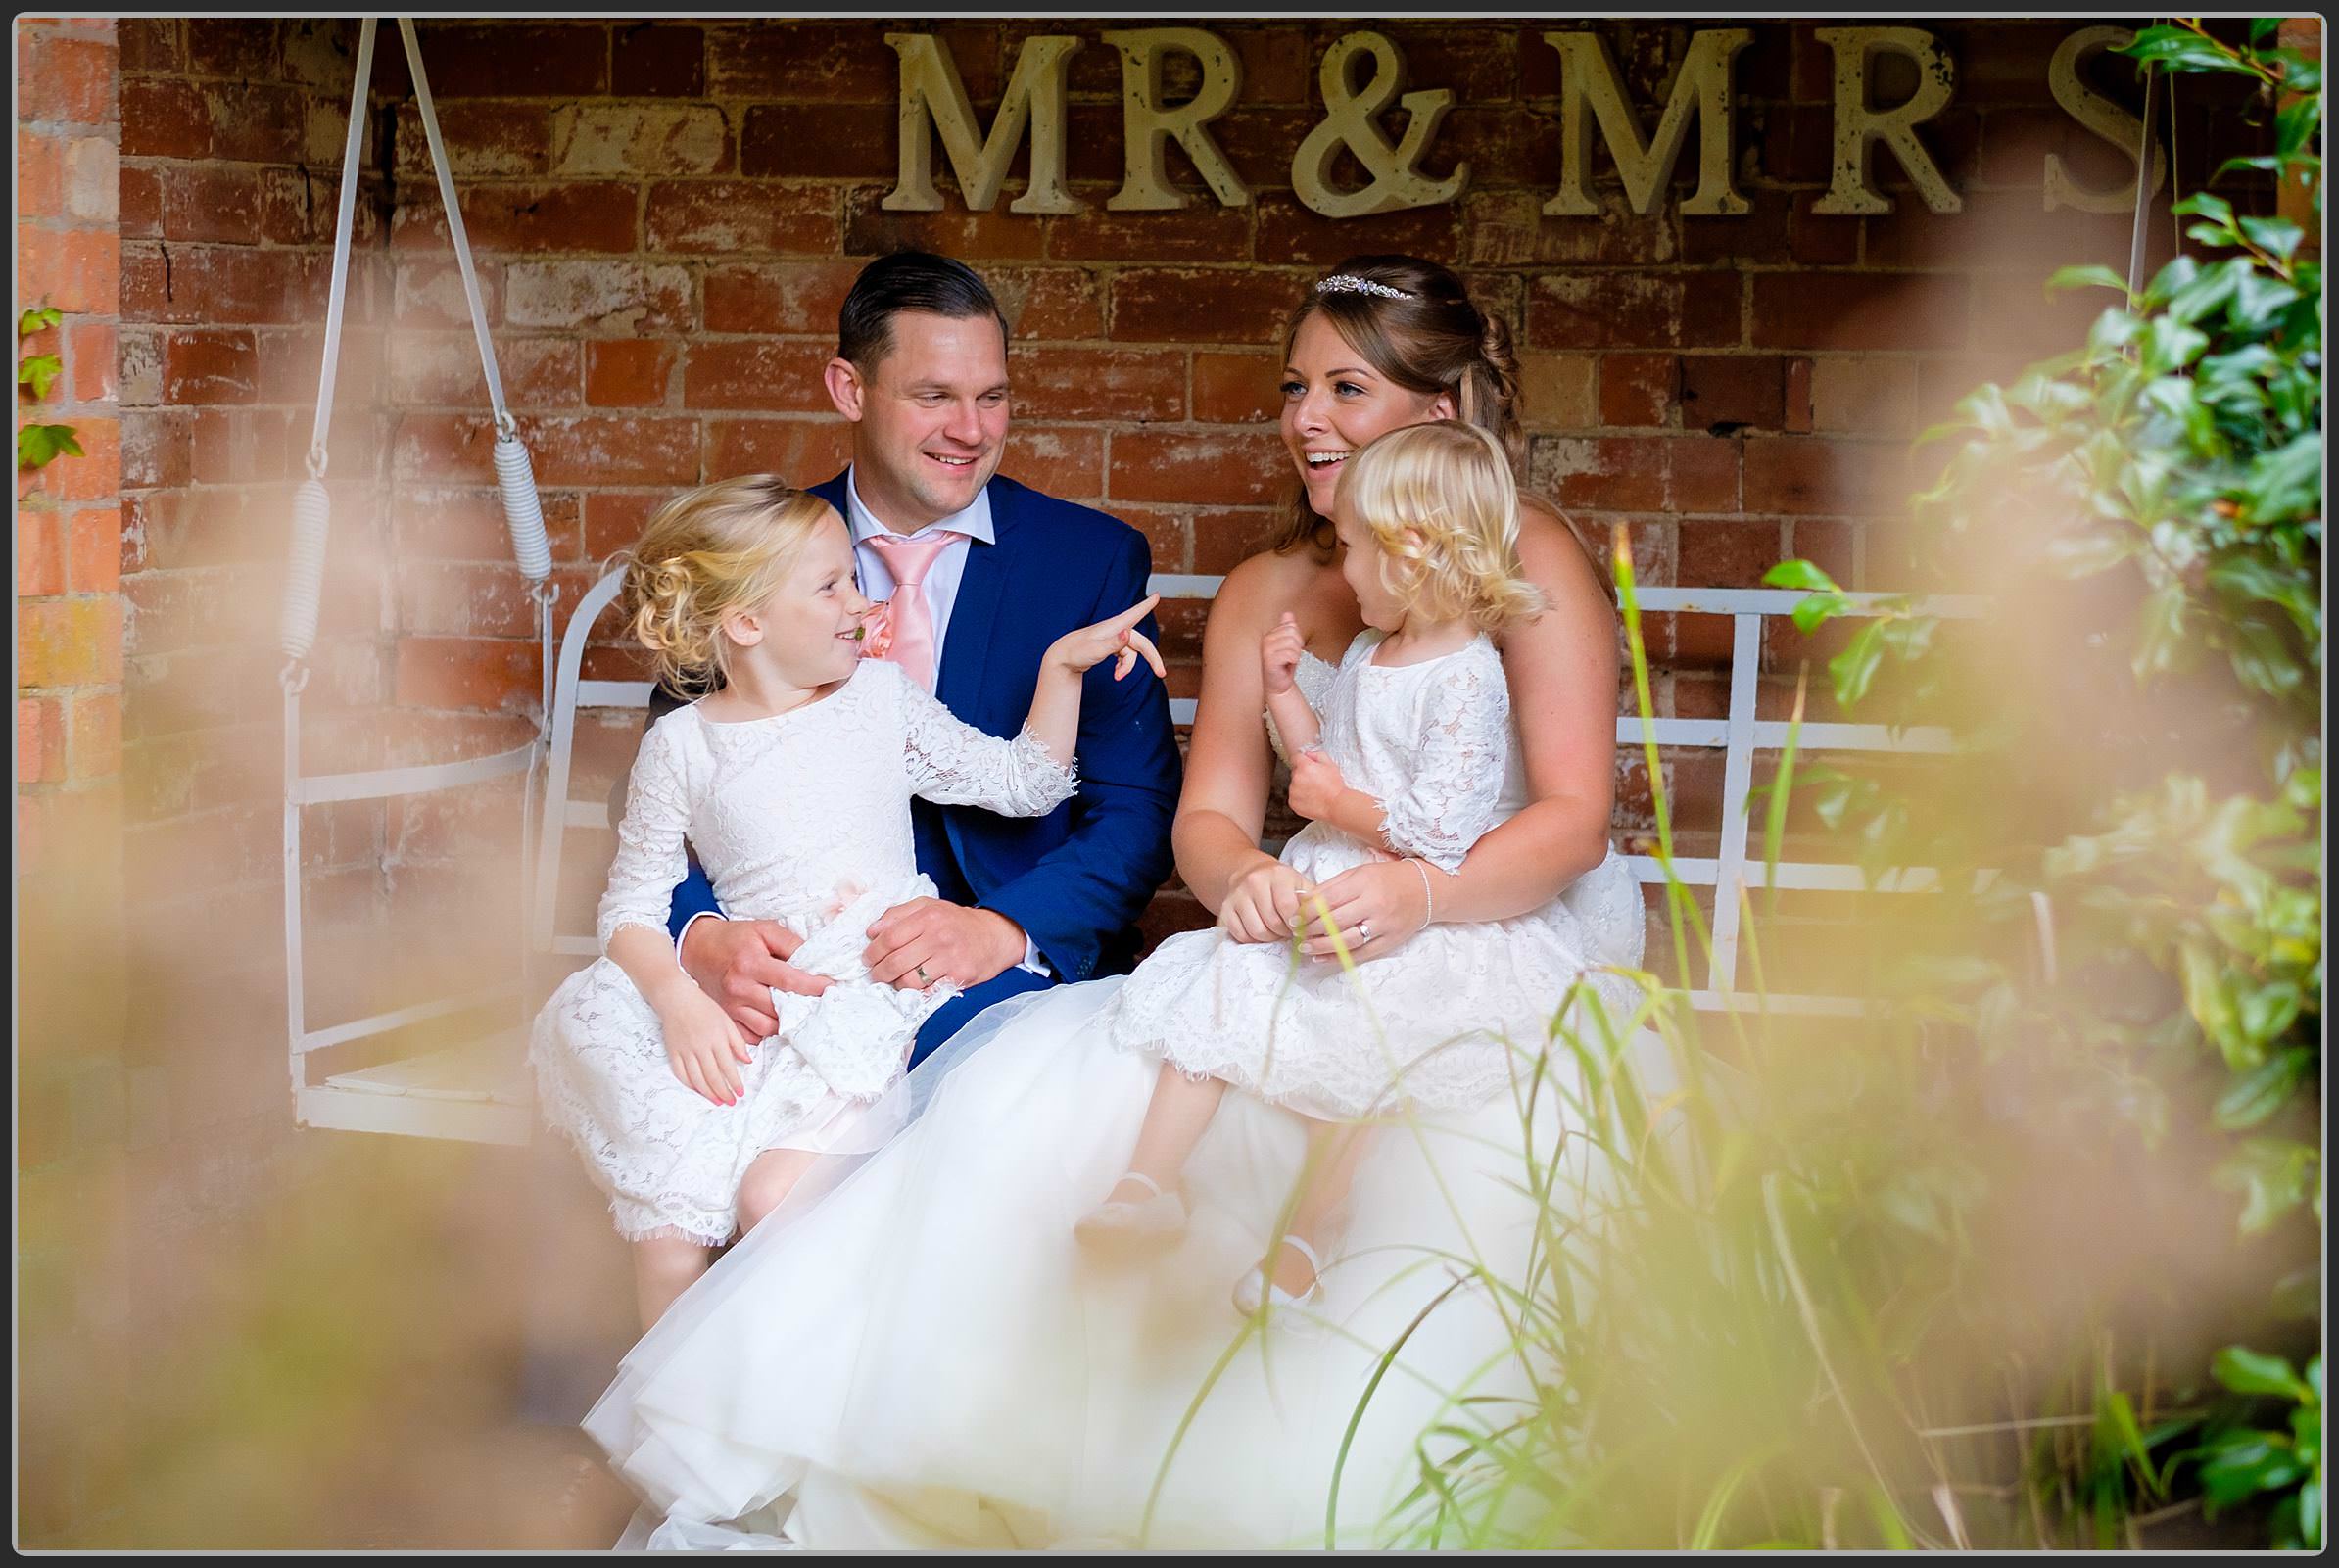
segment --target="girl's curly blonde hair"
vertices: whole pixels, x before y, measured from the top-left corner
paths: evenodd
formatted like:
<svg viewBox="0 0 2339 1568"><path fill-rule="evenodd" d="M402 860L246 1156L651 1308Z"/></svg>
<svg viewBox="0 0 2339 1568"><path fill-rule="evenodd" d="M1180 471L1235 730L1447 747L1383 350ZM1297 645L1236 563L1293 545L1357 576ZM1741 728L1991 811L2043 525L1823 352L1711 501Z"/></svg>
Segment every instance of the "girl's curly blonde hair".
<svg viewBox="0 0 2339 1568"><path fill-rule="evenodd" d="M654 513L637 545L613 557L610 565L625 570L630 634L653 654L659 681L680 693L702 692L720 684L730 645L719 630L725 616L763 602L776 591L820 522L836 514L827 502L771 475L758 473L698 487L669 500Z"/></svg>
<svg viewBox="0 0 2339 1568"><path fill-rule="evenodd" d="M1349 459L1339 482L1339 495L1383 552L1383 581L1411 613L1433 621L1463 619L1491 634L1547 609L1545 595L1522 576L1518 553L1518 492L1506 452L1498 437L1472 422L1443 420L1402 427L1376 438Z"/></svg>

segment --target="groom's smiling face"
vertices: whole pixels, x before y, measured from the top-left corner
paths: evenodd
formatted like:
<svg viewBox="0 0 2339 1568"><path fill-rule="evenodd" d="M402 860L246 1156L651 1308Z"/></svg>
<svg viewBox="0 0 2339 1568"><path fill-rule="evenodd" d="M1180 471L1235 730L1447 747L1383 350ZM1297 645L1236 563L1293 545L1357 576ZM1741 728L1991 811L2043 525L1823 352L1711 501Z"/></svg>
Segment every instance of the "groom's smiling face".
<svg viewBox="0 0 2339 1568"><path fill-rule="evenodd" d="M986 315L956 319L927 311L903 310L889 318L891 346L874 364L860 367L838 359L830 366L830 392L840 412L854 423L855 486L880 522L908 534L967 508L997 471L1011 412L1004 340L996 319Z"/></svg>

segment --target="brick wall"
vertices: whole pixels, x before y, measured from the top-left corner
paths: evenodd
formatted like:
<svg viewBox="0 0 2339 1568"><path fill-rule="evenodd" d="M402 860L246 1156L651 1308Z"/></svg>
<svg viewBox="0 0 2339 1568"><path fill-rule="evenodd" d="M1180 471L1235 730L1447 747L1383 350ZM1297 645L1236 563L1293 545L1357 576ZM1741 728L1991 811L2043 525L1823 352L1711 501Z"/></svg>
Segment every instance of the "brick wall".
<svg viewBox="0 0 2339 1568"><path fill-rule="evenodd" d="M1600 155L1601 219L1542 217L1557 179L1557 59L1535 25L1379 24L1405 49L1411 83L1456 93L1427 166L1470 161L1471 189L1456 204L1338 223L1310 214L1289 193L1290 156L1319 116L1314 68L1345 23L1214 23L1244 58L1241 100L1213 129L1256 201L1219 209L1176 154L1171 174L1203 199L1181 214L1108 213L1122 171L1118 56L1080 20L1046 24L1087 40L1073 61L1071 175L1083 214L965 212L945 171L946 212L892 214L896 65L880 22L423 22L420 27L508 390L544 487L564 604L674 488L757 467L816 479L842 461L844 437L817 385L840 296L862 260L905 242L961 255L992 279L1017 321L1018 421L1005 471L1144 528L1160 570L1221 572L1255 546L1291 481L1272 426L1276 322L1317 268L1357 250L1409 250L1451 261L1523 346L1534 479L1595 538L1626 525L1646 582L1747 585L1782 554L1809 554L1863 587L1914 584L1892 517L1912 479L1906 440L1975 383L2076 334L2092 305L2039 291L2053 265L2126 259L2128 217L2040 210L2045 153L2101 181L2125 166L2050 102L2045 62L2076 23L1932 23L1959 71L1955 102L1922 131L1966 209L1933 215L1880 154L1889 216L1820 216L1830 145L1829 54L1805 24L1762 24L1738 68L1741 219L1630 214ZM274 944L254 940L273 896L274 603L289 489L306 449L356 22L135 20L122 23L123 394L129 685L126 736L137 901L230 911L203 973L261 978ZM311 763L486 748L537 701L538 650L490 491L485 402L400 47L386 30L376 58L334 453L333 585L310 700ZM446 814L357 807L311 816L319 900L352 916L465 852ZM1664 710L1719 712L1725 634L1660 620L1652 629ZM2191 79L2177 101L2178 186L2190 190L2252 130ZM1031 23L934 23L986 117ZM1602 24L1639 103L1654 102L1688 24ZM1716 826L1720 756L1668 763L1689 828ZM1200 614L1169 616L1175 691L1192 693ZM1648 784L1622 759L1618 829L1647 826ZM258 1054L220 1103L282 1104ZM639 668L615 646L596 649L590 674ZM1163 928L1199 915L1172 895L1156 913ZM2172 242L2165 214L2150 232L2156 261Z"/></svg>

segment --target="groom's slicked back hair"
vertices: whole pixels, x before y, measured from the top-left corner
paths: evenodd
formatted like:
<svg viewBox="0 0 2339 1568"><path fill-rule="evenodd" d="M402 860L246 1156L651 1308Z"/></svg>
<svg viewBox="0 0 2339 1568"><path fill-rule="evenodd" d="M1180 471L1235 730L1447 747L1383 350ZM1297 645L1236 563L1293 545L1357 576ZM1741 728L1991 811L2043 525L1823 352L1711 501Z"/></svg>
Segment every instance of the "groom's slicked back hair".
<svg viewBox="0 0 2339 1568"><path fill-rule="evenodd" d="M998 322L1003 340L1010 336L1010 326L990 289L975 271L959 261L927 252L907 250L882 257L867 265L854 282L839 312L838 356L869 375L892 348L892 316L904 310L924 311L956 320L987 315Z"/></svg>

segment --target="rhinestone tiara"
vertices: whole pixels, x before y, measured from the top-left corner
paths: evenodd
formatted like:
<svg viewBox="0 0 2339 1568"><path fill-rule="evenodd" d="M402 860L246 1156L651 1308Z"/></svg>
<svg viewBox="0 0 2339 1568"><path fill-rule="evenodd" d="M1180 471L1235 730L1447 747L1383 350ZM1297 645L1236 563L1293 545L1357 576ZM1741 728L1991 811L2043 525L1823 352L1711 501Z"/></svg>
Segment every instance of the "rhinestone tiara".
<svg viewBox="0 0 2339 1568"><path fill-rule="evenodd" d="M1414 297L1411 293L1361 277L1345 273L1322 278L1314 286L1318 292L1339 292L1360 293L1389 299L1410 299Z"/></svg>

